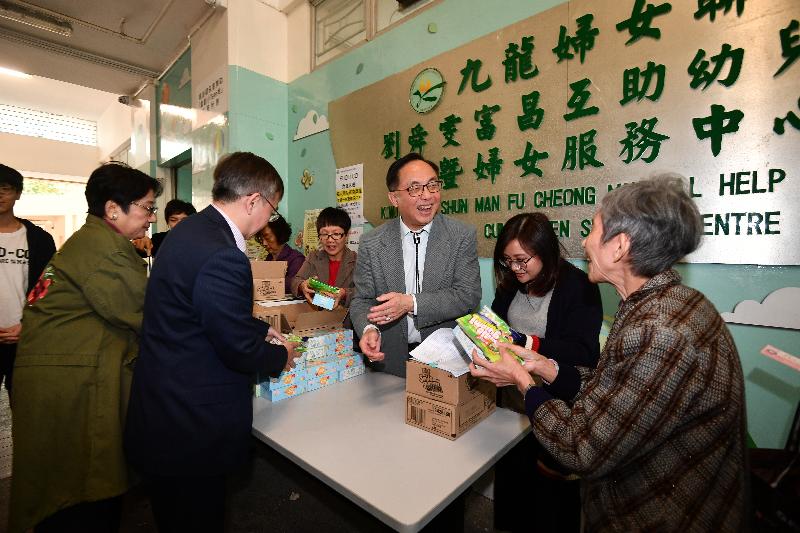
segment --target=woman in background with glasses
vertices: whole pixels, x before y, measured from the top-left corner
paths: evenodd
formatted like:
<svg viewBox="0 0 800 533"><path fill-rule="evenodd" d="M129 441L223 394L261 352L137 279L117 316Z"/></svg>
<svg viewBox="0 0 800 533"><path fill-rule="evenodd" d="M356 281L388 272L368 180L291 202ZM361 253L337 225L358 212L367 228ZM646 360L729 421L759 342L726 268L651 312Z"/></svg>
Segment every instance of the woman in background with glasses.
<svg viewBox="0 0 800 533"><path fill-rule="evenodd" d="M596 367L599 356L599 336L602 320L602 305L598 287L589 281L586 273L563 259L561 246L548 218L543 213L526 213L512 217L503 227L494 250L494 266L497 289L492 309L514 329L526 335L527 347L558 363L574 366ZM498 462L495 471L495 528L513 531L530 531L532 515L537 531L580 532L580 506L579 481L541 450L534 438L530 434ZM524 413L523 400L514 386L498 389L498 405Z"/></svg>
<svg viewBox="0 0 800 533"><path fill-rule="evenodd" d="M340 288L338 294L334 295L335 307L341 306L348 307L353 294L354 283L353 274L356 262L357 254L347 247L347 239L351 225L351 221L347 212L339 208L327 207L321 211L317 219L316 224L321 249L310 253L299 271L292 281L292 293L300 297L305 297L310 303L315 293L308 285L308 279L314 277L327 284Z"/></svg>
<svg viewBox="0 0 800 533"><path fill-rule="evenodd" d="M285 283L285 290L287 294L292 294L291 283L305 261L305 256L300 252L292 248L288 243L291 236L291 226L282 216L272 217L268 223L254 238L264 249L266 253L260 255L259 259L269 261L287 261L287 269Z"/></svg>
<svg viewBox="0 0 800 533"><path fill-rule="evenodd" d="M122 164L104 164L91 174L85 191L89 212L85 224L73 234L53 257L28 297L15 367L13 397L13 467L9 529L15 533L34 528L36 532L62 531L105 532L118 530L122 496L129 488L128 470L123 453L122 432L127 408L134 360L137 354L146 284L146 267L130 240L142 237L156 217L155 198L162 192L158 180Z"/></svg>

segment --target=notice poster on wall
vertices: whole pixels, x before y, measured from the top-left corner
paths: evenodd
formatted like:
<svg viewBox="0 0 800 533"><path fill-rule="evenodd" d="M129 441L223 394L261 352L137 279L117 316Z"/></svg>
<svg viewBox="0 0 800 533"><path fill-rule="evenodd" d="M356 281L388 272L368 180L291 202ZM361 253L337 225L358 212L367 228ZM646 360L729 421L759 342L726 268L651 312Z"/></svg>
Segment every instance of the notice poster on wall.
<svg viewBox="0 0 800 533"><path fill-rule="evenodd" d="M348 240L347 247L356 252L358 251L360 240L363 234L363 228L362 224L357 226L352 226L348 234Z"/></svg>
<svg viewBox="0 0 800 533"><path fill-rule="evenodd" d="M303 234L303 253L306 257L312 252L318 250L319 246L319 240L316 225L316 221L322 209L314 209L312 210L306 210L304 215Z"/></svg>
<svg viewBox="0 0 800 533"><path fill-rule="evenodd" d="M228 109L228 104L226 92L227 78L227 74L226 69L220 68L214 75L202 80L193 88L192 105L194 109L219 113L225 113Z"/></svg>
<svg viewBox="0 0 800 533"><path fill-rule="evenodd" d="M359 163L354 165L336 169L336 190L337 206L347 211L354 225L359 225L364 223L363 209L363 164Z"/></svg>

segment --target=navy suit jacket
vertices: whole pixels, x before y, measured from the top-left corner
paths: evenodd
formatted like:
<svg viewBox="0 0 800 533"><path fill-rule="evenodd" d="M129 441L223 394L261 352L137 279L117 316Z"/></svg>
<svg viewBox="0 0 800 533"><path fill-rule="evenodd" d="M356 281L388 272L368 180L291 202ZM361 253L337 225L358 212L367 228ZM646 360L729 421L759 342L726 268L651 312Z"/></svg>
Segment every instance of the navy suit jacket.
<svg viewBox="0 0 800 533"><path fill-rule="evenodd" d="M169 476L225 474L242 465L249 457L252 416L252 385L254 374L276 376L285 366L287 355L285 347L265 343L268 325L252 317L252 275L249 260L236 246L233 235L225 220L212 205L172 229L155 262L146 293L139 356L135 367L125 433L125 450L129 462L143 474Z"/></svg>

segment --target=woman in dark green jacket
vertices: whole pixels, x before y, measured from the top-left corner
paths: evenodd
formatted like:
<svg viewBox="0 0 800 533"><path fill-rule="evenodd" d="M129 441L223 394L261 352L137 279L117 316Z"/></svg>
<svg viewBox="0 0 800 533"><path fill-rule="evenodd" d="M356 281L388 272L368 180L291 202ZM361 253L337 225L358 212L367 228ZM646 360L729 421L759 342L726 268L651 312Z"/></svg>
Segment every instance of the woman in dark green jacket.
<svg viewBox="0 0 800 533"><path fill-rule="evenodd" d="M130 486L121 441L133 362L137 353L146 281L146 266L129 241L143 236L155 218L155 198L162 192L158 181L135 169L112 163L97 168L87 181L86 194L89 211L85 225L74 234L54 256L28 297L15 367L15 386L13 390L13 468L9 529L13 533L33 528L50 531L115 531L119 524L121 497Z"/></svg>

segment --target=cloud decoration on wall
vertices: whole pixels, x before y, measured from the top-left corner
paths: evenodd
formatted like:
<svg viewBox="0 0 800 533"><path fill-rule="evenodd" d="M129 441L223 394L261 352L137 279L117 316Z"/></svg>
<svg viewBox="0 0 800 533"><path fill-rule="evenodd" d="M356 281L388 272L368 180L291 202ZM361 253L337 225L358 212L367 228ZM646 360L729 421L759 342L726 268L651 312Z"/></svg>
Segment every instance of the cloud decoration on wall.
<svg viewBox="0 0 800 533"><path fill-rule="evenodd" d="M310 110L303 119L299 122L296 133L293 139L295 141L300 139L329 129L329 124L326 116L320 114L313 110Z"/></svg>
<svg viewBox="0 0 800 533"><path fill-rule="evenodd" d="M722 319L729 323L744 324L791 329L800 329L800 287L785 287L776 290L765 297L762 303L752 300L746 300L738 303L732 312L721 313Z"/></svg>

